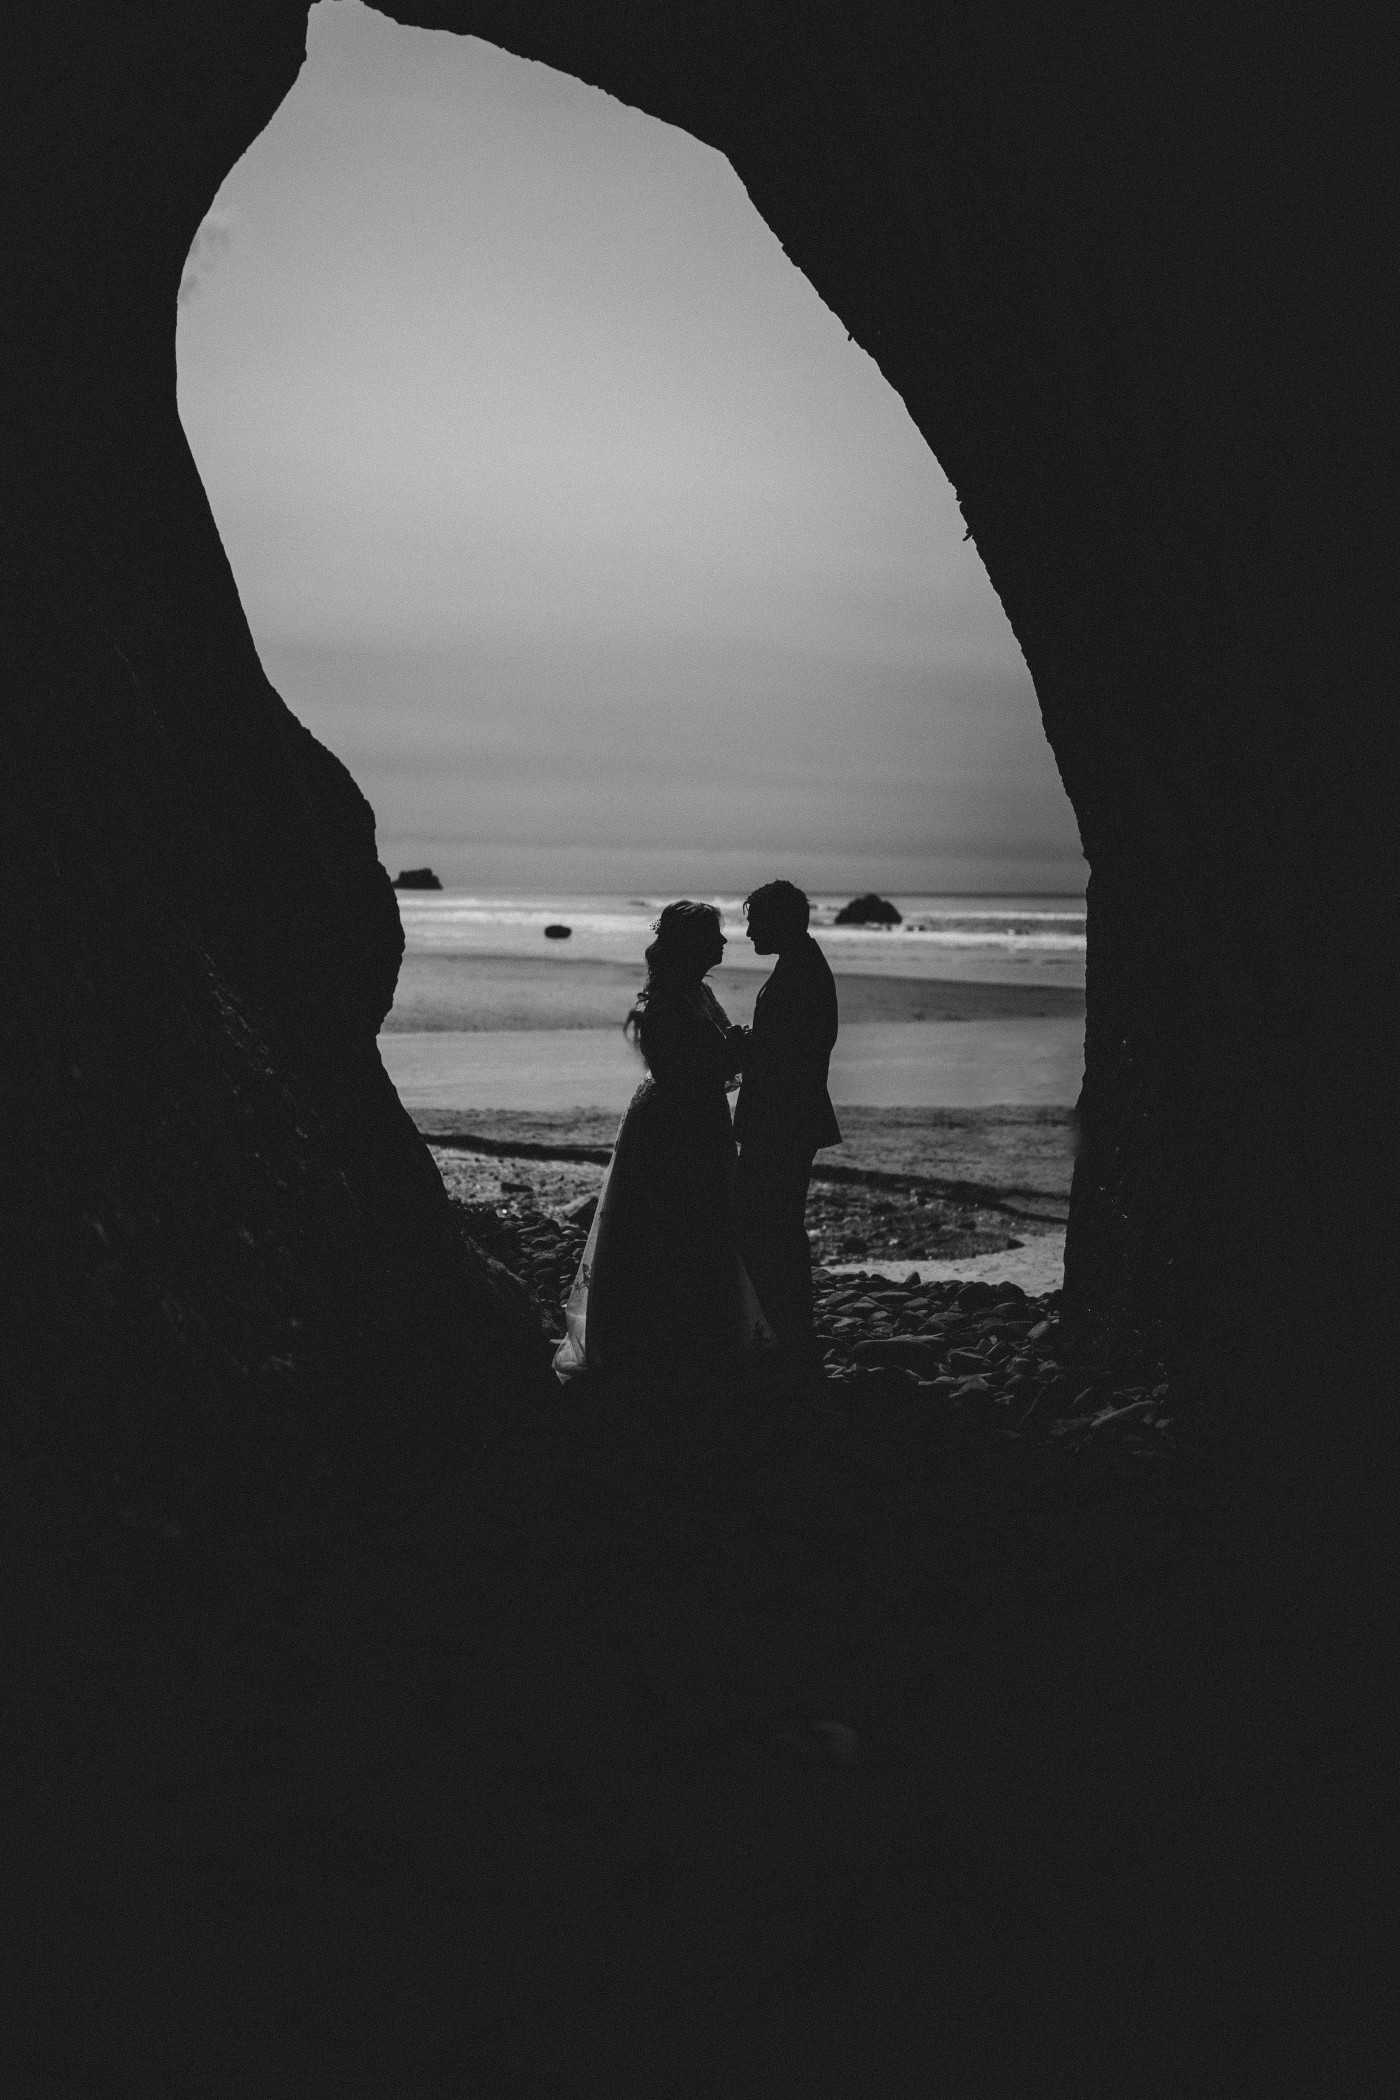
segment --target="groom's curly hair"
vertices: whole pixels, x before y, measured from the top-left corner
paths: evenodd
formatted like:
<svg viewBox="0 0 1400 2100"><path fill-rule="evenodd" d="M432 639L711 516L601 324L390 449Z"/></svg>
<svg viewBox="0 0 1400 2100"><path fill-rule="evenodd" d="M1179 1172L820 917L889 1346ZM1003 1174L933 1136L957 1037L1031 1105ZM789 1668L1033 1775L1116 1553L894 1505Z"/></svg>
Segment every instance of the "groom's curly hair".
<svg viewBox="0 0 1400 2100"><path fill-rule="evenodd" d="M789 881L778 879L761 886L744 899L743 909L747 917L757 911L780 932L794 936L807 931L810 920L810 905L806 894Z"/></svg>

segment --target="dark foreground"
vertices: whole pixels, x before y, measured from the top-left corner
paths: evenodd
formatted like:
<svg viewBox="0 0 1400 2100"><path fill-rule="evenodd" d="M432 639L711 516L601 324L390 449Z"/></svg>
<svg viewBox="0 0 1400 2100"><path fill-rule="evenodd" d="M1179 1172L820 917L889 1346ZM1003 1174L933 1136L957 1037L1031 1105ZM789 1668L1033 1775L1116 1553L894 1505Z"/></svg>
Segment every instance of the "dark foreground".
<svg viewBox="0 0 1400 2100"><path fill-rule="evenodd" d="M24 1932L7 1977L9 2093L431 2096L587 2093L744 2096L969 2093L1357 2092L1369 2088L1390 1984L1383 1835L1363 1702L1306 1578L1261 1577L1217 1500L1193 1486L1169 1435L1144 1436L1138 1416L1019 1437L995 1396L957 1408L899 1378L873 1375L823 1401L673 1405L663 1390L632 1414L576 1391L517 1427L389 1534L348 1547L308 1594L226 1537L179 1535L131 1519L95 1545L10 1711L7 1908ZM94 1628L81 1654L62 1646L67 1623Z"/></svg>
<svg viewBox="0 0 1400 2100"><path fill-rule="evenodd" d="M1301 1540L1243 1536L1230 1486L1185 1447L1157 1364L1079 1360L1049 1301L990 1285L899 1285L823 1274L817 1288L830 1376L819 1394L653 1392L634 1405L575 1385L497 1433L475 1467L370 1536L274 1564L226 1529L129 1510L68 1569L64 1592L24 1602L49 1633L10 1678L7 1905L24 1932L10 1975L7 2093L487 2097L597 2093L775 2100L872 2094L1358 2092L1374 2086L1391 1979L1384 1809L1372 1732L1382 1686L1357 1668L1354 1618L1320 1587ZM534 1210L524 1181L508 1204L464 1212L554 1325L587 1221Z"/></svg>

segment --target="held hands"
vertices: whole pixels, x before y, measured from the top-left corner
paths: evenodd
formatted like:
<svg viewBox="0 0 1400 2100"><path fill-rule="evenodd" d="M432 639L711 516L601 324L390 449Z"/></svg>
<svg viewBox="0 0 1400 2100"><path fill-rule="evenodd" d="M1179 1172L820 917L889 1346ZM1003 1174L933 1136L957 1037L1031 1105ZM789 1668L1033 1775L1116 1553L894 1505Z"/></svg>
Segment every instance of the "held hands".
<svg viewBox="0 0 1400 2100"><path fill-rule="evenodd" d="M726 1052L727 1088L731 1089L737 1082L736 1076L743 1068L750 1038L750 1030L744 1026L736 1024L729 1027L725 1036Z"/></svg>

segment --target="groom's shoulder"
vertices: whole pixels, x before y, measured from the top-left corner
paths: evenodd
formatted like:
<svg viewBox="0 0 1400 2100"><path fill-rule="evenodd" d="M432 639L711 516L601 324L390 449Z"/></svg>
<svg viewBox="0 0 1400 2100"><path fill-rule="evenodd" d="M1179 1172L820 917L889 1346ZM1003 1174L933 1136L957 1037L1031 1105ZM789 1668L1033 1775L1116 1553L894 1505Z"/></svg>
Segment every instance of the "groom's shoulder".
<svg viewBox="0 0 1400 2100"><path fill-rule="evenodd" d="M824 982L834 982L833 976L828 959L819 944L809 932L805 938L805 945L802 951L804 965L810 973Z"/></svg>

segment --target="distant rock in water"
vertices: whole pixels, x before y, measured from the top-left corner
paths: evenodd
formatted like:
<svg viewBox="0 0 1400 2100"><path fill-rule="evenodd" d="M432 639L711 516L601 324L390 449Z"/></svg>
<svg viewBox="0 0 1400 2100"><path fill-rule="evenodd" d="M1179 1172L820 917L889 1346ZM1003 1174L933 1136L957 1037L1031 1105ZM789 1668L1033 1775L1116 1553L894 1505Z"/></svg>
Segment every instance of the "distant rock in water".
<svg viewBox="0 0 1400 2100"><path fill-rule="evenodd" d="M890 926L902 923L902 915L892 903L871 893L857 898L840 909L835 915L834 923L840 925L877 925Z"/></svg>
<svg viewBox="0 0 1400 2100"><path fill-rule="evenodd" d="M553 940L561 940L571 937L572 928L567 925L560 923L551 923L544 928L544 937Z"/></svg>
<svg viewBox="0 0 1400 2100"><path fill-rule="evenodd" d="M437 891L442 889L442 883L430 867L402 870L394 881L393 886L396 890L412 890Z"/></svg>

